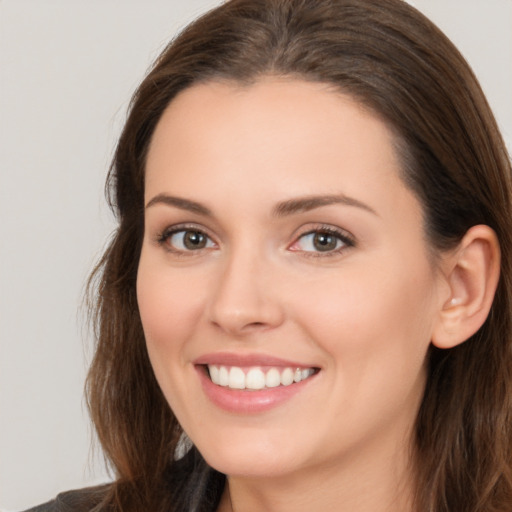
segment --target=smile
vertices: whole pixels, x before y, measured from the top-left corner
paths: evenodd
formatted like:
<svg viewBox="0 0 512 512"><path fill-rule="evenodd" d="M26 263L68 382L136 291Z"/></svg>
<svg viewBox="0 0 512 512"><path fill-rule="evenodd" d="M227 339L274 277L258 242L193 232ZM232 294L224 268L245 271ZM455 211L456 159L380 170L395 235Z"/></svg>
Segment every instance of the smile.
<svg viewBox="0 0 512 512"><path fill-rule="evenodd" d="M265 369L258 367L253 367L223 366L211 364L207 365L209 377L214 384L232 389L241 390L259 390L284 386L288 386L305 380L312 376L315 372L315 368L272 367Z"/></svg>
<svg viewBox="0 0 512 512"><path fill-rule="evenodd" d="M211 403L222 410L237 414L249 415L263 413L293 400L295 396L311 392L320 381L319 374L323 372L321 367L298 361L286 360L266 354L240 354L225 352L203 354L193 362L195 369L205 395Z"/></svg>

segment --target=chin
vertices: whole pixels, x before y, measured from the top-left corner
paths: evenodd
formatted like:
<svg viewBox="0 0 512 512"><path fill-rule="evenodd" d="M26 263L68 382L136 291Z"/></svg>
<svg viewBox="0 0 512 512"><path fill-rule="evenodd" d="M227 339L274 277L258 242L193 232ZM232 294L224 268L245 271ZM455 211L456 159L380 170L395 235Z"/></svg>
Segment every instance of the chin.
<svg viewBox="0 0 512 512"><path fill-rule="evenodd" d="M299 468L293 467L282 460L277 460L274 458L263 457L249 460L247 457L243 461L241 457L236 458L216 457L211 458L205 458L209 465L218 471L232 477L261 478L275 478L291 474Z"/></svg>
<svg viewBox="0 0 512 512"><path fill-rule="evenodd" d="M295 450L288 450L285 446L270 442L251 443L246 441L238 443L217 443L213 448L210 446L203 450L200 446L198 448L202 455L210 466L220 472L230 476L259 477L274 477L283 476L298 470L300 464Z"/></svg>

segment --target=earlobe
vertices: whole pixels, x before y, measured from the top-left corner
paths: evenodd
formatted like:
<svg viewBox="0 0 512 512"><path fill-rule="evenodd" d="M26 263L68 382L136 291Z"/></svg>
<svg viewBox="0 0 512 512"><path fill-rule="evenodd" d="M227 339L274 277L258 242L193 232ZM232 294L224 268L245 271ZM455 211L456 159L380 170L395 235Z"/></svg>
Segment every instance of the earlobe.
<svg viewBox="0 0 512 512"><path fill-rule="evenodd" d="M485 225L478 225L469 229L457 248L447 257L445 275L449 288L449 296L440 306L439 315L432 334L432 344L439 348L451 348L465 341L478 331L485 321L490 311L500 274L500 248L495 232L489 227Z"/></svg>

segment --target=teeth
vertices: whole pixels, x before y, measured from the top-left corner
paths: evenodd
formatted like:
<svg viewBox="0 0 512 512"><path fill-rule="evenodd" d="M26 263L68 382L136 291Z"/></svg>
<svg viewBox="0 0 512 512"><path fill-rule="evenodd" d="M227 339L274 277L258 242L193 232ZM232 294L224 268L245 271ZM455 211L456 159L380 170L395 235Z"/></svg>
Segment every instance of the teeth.
<svg viewBox="0 0 512 512"><path fill-rule="evenodd" d="M245 375L242 369L237 367L231 367L229 374L229 387L235 389L245 389L246 385L246 380Z"/></svg>
<svg viewBox="0 0 512 512"><path fill-rule="evenodd" d="M265 375L261 369L257 368L253 368L249 370L246 376L245 387L256 390L264 388L266 383Z"/></svg>
<svg viewBox="0 0 512 512"><path fill-rule="evenodd" d="M219 374L220 372L218 367L213 365L212 364L209 368L210 375L211 379L214 383L219 383L220 381Z"/></svg>
<svg viewBox="0 0 512 512"><path fill-rule="evenodd" d="M287 386L293 383L294 379L294 373L292 369L290 368L286 368L282 373L280 377L281 385L286 386Z"/></svg>
<svg viewBox="0 0 512 512"><path fill-rule="evenodd" d="M219 375L218 384L222 386L228 386L229 384L229 375L228 371L226 367L221 367L219 370Z"/></svg>
<svg viewBox="0 0 512 512"><path fill-rule="evenodd" d="M294 369L289 367L281 368L271 368L264 372L261 368L257 367L251 368L247 371L239 367L231 367L212 365L208 365L209 374L213 383L224 387L228 387L232 389L244 389L259 390L265 388L274 388L280 386L288 386L306 379L315 373L313 368L298 368Z"/></svg>
<svg viewBox="0 0 512 512"><path fill-rule="evenodd" d="M269 370L268 371L265 378L265 383L267 388L271 388L279 386L281 383L280 375L279 370L275 369L277 368L273 368Z"/></svg>

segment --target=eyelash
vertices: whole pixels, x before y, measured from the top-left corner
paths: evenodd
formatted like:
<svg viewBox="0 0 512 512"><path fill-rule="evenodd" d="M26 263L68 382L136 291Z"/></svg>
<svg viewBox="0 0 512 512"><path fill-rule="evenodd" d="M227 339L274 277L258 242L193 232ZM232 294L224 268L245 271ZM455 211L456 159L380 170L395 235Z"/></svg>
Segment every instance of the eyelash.
<svg viewBox="0 0 512 512"><path fill-rule="evenodd" d="M174 248L169 242L172 236L182 232L184 233L191 232L201 234L208 240L214 243L212 237L207 234L204 229L192 224L186 224L182 225L178 225L166 228L157 237L158 244L164 247L167 251L179 256L189 256L194 255L191 253L199 253L206 249L210 249L212 247L207 247L194 250L185 250Z"/></svg>
<svg viewBox="0 0 512 512"><path fill-rule="evenodd" d="M323 258L337 256L348 249L355 246L356 244L354 237L346 231L334 227L330 225L320 225L316 227L300 234L291 245L290 247L292 247L298 243L302 239L310 235L318 235L323 234L334 237L342 243L341 247L323 252L324 251L302 251L299 249L289 249L294 251L301 252L304 257L319 258Z"/></svg>
<svg viewBox="0 0 512 512"><path fill-rule="evenodd" d="M329 225L319 225L319 226L298 235L288 249L294 252L301 252L303 256L316 258L321 257L323 258L335 256L356 245L354 238L347 232ZM212 248L213 247L206 247L193 250L184 250L174 248L169 242L170 238L178 233L182 233L190 232L197 233L207 238L210 242L215 243L205 230L193 224L170 226L157 235L157 241L159 245L164 246L167 251L179 256L190 256ZM292 249L300 240L310 235L318 235L323 234L335 237L343 246L332 250L322 251L306 251L298 249Z"/></svg>

